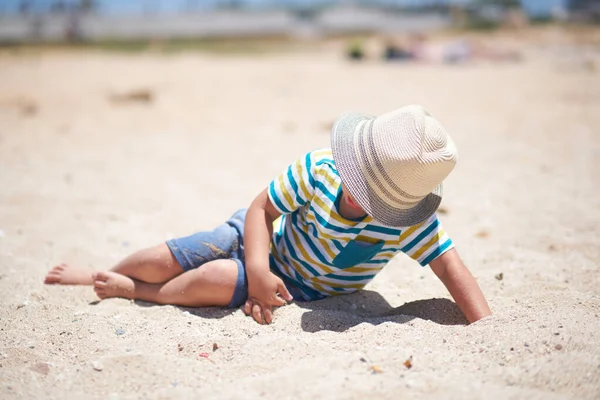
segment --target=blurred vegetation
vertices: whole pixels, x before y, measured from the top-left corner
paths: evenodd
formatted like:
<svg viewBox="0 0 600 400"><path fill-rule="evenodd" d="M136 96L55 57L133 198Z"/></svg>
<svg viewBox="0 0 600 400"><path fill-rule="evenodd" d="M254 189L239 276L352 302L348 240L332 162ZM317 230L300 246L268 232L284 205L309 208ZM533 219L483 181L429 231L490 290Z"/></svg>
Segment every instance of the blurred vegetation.
<svg viewBox="0 0 600 400"><path fill-rule="evenodd" d="M352 40L349 44L346 51L347 57L351 60L358 60L356 61L362 60L365 56L365 54L363 48L362 42L358 40Z"/></svg>
<svg viewBox="0 0 600 400"><path fill-rule="evenodd" d="M52 42L8 43L0 43L0 49L10 50L14 52L24 52L40 50L58 50L62 51L77 50L106 51L110 52L131 53L153 52L164 54L175 54L183 52L199 52L226 55L231 54L247 54L256 55L298 50L308 45L286 37L242 38L184 38L116 40L110 39L94 41Z"/></svg>

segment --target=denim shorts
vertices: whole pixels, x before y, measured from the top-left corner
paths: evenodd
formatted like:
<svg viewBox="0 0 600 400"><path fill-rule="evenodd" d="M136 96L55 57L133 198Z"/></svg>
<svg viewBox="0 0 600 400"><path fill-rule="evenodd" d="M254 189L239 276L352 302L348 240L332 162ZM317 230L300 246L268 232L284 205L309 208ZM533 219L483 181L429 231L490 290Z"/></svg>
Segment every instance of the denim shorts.
<svg viewBox="0 0 600 400"><path fill-rule="evenodd" d="M228 307L233 308L241 306L246 302L248 295L248 284L245 266L244 247L243 239L245 218L247 209L241 209L235 213L223 224L211 231L199 232L186 237L173 239L166 242L168 247L183 269L187 271L197 268L208 262L220 259L230 259L236 262L238 269L236 285L233 295ZM310 300L303 291L296 287L274 267L271 261L271 271L282 278L288 290L295 300L304 301Z"/></svg>

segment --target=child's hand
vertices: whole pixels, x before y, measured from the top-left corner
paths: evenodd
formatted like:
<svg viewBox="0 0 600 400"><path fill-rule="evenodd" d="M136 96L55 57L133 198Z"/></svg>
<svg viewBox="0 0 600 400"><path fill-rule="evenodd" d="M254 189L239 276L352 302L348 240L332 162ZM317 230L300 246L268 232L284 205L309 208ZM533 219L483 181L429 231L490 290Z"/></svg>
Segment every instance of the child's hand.
<svg viewBox="0 0 600 400"><path fill-rule="evenodd" d="M273 315L272 307L266 307L264 308L257 302L249 297L244 306L244 311L247 316L252 316L257 323L261 324L270 323L272 320L272 313ZM267 323L267 317L270 318Z"/></svg>
<svg viewBox="0 0 600 400"><path fill-rule="evenodd" d="M286 300L291 301L293 298L287 289L281 278L269 271L268 275L262 277L258 279L249 280L254 283L249 284L249 295L245 305L244 310L247 315L252 315L255 321L261 324L265 323L270 324L273 318L273 306L282 306L286 304Z"/></svg>

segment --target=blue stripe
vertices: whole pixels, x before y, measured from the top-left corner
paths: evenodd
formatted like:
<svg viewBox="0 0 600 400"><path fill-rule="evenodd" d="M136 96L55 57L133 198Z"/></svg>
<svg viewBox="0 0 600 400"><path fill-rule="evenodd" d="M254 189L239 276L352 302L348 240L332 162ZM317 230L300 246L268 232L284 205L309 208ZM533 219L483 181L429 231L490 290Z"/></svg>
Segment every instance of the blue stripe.
<svg viewBox="0 0 600 400"><path fill-rule="evenodd" d="M287 173L287 178L291 187L292 187L293 191L295 194L297 204L295 205L299 207L303 205L306 203L306 200L302 198L301 193L300 195L299 187L293 175L292 168L294 167L289 167Z"/></svg>
<svg viewBox="0 0 600 400"><path fill-rule="evenodd" d="M299 273L292 265L289 261L285 256L280 254L280 256L286 264L290 266L290 268L294 273L295 277L299 284L299 286L302 286L299 282L303 282L304 280L302 276ZM283 273L284 269L281 269L280 272ZM288 278L293 280L294 279L288 276ZM274 257L274 261L277 262L277 261Z"/></svg>
<svg viewBox="0 0 600 400"><path fill-rule="evenodd" d="M288 234L284 236L284 238L287 249L290 253L291 257L296 261L298 262L304 267L314 276L319 276L319 273L309 264L298 257L295 251L295 247L292 244L289 239L289 234ZM293 270L294 266L290 264L290 265Z"/></svg>
<svg viewBox="0 0 600 400"><path fill-rule="evenodd" d="M405 253L412 249L413 247L423 239L428 236L431 232L439 226L439 221L436 217L436 220L429 226L423 231L414 239L400 250Z"/></svg>
<svg viewBox="0 0 600 400"><path fill-rule="evenodd" d="M278 196L274 186L275 186L275 181L272 181L269 186L269 193L271 198L275 204L279 209L279 211L281 211L284 213L288 213L290 212L281 202Z"/></svg>
<svg viewBox="0 0 600 400"><path fill-rule="evenodd" d="M317 166L323 165L324 164L328 164L330 167L333 163L334 165L334 160L331 158L325 158L325 157L320 159L314 164Z"/></svg>
<svg viewBox="0 0 600 400"><path fill-rule="evenodd" d="M321 252L315 245L311 239L302 229L297 229L297 231L305 240L312 251L323 264L330 266L330 262L321 254ZM292 213L291 215L293 224L298 227L298 223L297 221L298 217L297 213Z"/></svg>
<svg viewBox="0 0 600 400"><path fill-rule="evenodd" d="M324 277L336 279L344 281L368 281L372 280L375 276L374 274L372 275L351 275L343 276L345 275L328 274ZM336 283L331 283L334 284Z"/></svg>
<svg viewBox="0 0 600 400"><path fill-rule="evenodd" d="M318 237L318 230L315 224L307 219L305 219L306 224L308 227L313 229L313 231L311 234L316 237L317 235ZM309 232L310 234L310 230L309 228Z"/></svg>
<svg viewBox="0 0 600 400"><path fill-rule="evenodd" d="M315 186L314 177L312 172L311 157L310 159L311 153L308 153L305 158L305 166L307 173L309 181L310 186L314 188Z"/></svg>
<svg viewBox="0 0 600 400"><path fill-rule="evenodd" d="M396 238L399 238L401 231L397 229L393 229L385 227L383 227L375 225L366 225L364 229L365 230L381 233L393 236Z"/></svg>
<svg viewBox="0 0 600 400"><path fill-rule="evenodd" d="M421 262L421 265L424 266L428 265L428 264L447 250L452 244L452 241L453 240L449 239L445 242L433 252L425 259Z"/></svg>
<svg viewBox="0 0 600 400"><path fill-rule="evenodd" d="M291 268L296 278L289 277L282 268L276 267L276 273L283 277L284 281L288 281L305 295L309 299L313 300L322 299L324 295L312 288L303 283L304 281L297 271L293 268ZM271 254L270 258L270 262L277 265L277 261ZM281 256L284 261L287 261L287 257Z"/></svg>
<svg viewBox="0 0 600 400"><path fill-rule="evenodd" d="M389 259L382 259L380 260L371 260L360 264L358 265L375 264L385 264L389 262L391 260Z"/></svg>
<svg viewBox="0 0 600 400"><path fill-rule="evenodd" d="M335 202L336 198L336 195L332 194L328 189L322 182L318 181L317 181L315 185L315 188L318 188L330 201Z"/></svg>
<svg viewBox="0 0 600 400"><path fill-rule="evenodd" d="M311 203L310 208L318 222L324 227L330 230L335 231L341 233L357 233L361 232L361 228L342 228L335 225L331 224L322 217L319 214L314 208Z"/></svg>
<svg viewBox="0 0 600 400"><path fill-rule="evenodd" d="M306 224L311 227L312 227L314 231L312 235L316 237L319 236L319 230L316 224L315 224L307 219L306 220ZM338 240L330 239L324 239L331 241L339 251L343 251L344 247ZM315 213L314 208L311 212Z"/></svg>
<svg viewBox="0 0 600 400"><path fill-rule="evenodd" d="M337 240L332 240L335 246L340 252L344 250L345 246L339 241Z"/></svg>

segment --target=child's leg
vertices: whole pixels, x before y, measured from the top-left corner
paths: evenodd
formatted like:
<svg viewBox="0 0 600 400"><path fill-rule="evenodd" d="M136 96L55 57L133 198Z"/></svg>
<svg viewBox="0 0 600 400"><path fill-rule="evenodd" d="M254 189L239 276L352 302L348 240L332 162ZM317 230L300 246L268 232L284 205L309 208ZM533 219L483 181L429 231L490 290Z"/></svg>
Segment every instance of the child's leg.
<svg viewBox="0 0 600 400"><path fill-rule="evenodd" d="M127 257L110 270L140 281L151 283L160 283L165 282L184 272L182 267L173 255L166 244L163 243L153 247L141 250ZM61 264L52 269L45 277L44 283L49 284L76 285L93 285L94 281L93 277L94 271L87 268Z"/></svg>
<svg viewBox="0 0 600 400"><path fill-rule="evenodd" d="M236 283L239 287L238 277L239 269L237 262L230 259L219 259L207 263L196 269L190 270L179 275L164 283L146 283L115 272L100 272L95 275L94 289L97 295L102 299L110 297L118 297L142 300L162 304L168 304L192 307L215 306L225 306L229 305L236 289Z"/></svg>

